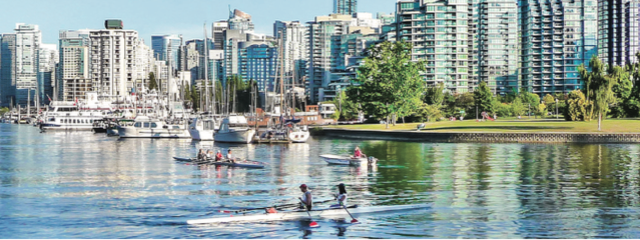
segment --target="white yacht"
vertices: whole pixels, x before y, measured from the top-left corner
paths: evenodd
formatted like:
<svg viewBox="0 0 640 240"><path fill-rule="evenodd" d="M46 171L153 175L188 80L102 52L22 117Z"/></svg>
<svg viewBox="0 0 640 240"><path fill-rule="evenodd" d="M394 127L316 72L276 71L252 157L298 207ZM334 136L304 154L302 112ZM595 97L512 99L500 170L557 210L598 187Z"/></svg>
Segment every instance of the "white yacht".
<svg viewBox="0 0 640 240"><path fill-rule="evenodd" d="M125 126L117 126L118 133L121 138L190 138L189 132L187 130L185 125L177 124L167 124L163 122L158 120L152 119L146 116L139 116L135 118L133 125Z"/></svg>
<svg viewBox="0 0 640 240"><path fill-rule="evenodd" d="M217 142L240 143L249 143L252 141L255 134L255 129L251 128L248 124L247 119L243 116L236 116L232 115L223 119L218 132L214 136L214 140Z"/></svg>
<svg viewBox="0 0 640 240"><path fill-rule="evenodd" d="M43 113L43 121L40 126L44 130L56 130L79 131L92 131L94 121L103 119L108 116L107 114L108 110L80 110L75 102L55 101L50 103L48 110Z"/></svg>
<svg viewBox="0 0 640 240"><path fill-rule="evenodd" d="M215 132L219 129L219 123L214 118L204 117L200 117L193 119L189 127L189 132L193 140L212 141L214 140L214 136Z"/></svg>
<svg viewBox="0 0 640 240"><path fill-rule="evenodd" d="M299 126L294 124L290 129L290 131L288 131L288 136L290 140L294 143L303 143L307 141L310 136L310 133L307 126Z"/></svg>

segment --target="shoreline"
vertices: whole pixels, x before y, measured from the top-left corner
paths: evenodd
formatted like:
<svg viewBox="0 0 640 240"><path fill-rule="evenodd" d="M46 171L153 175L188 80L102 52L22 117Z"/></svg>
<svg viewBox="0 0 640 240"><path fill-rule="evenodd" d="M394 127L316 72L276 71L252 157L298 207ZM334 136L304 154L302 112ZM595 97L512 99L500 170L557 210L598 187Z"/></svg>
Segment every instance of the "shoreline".
<svg viewBox="0 0 640 240"><path fill-rule="evenodd" d="M427 142L452 143L640 143L640 133L584 133L562 132L540 132L532 133L522 132L500 133L474 132L444 132L414 131L400 130L395 131L375 130L360 130L333 128L324 128L315 128L312 132L312 136L330 136L342 138L374 140L410 141Z"/></svg>

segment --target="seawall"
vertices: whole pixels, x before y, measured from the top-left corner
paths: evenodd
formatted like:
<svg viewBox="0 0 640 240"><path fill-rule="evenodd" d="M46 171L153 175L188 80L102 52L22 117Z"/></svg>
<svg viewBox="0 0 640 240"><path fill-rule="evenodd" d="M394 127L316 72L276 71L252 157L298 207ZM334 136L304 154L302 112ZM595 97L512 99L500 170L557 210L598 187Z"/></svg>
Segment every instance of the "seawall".
<svg viewBox="0 0 640 240"><path fill-rule="evenodd" d="M640 143L640 133L527 133L523 132L515 133L496 133L474 132L439 132L417 131L391 131L369 130L358 130L327 128L321 130L311 131L315 135L321 135L344 138L376 140L388 140L449 143Z"/></svg>

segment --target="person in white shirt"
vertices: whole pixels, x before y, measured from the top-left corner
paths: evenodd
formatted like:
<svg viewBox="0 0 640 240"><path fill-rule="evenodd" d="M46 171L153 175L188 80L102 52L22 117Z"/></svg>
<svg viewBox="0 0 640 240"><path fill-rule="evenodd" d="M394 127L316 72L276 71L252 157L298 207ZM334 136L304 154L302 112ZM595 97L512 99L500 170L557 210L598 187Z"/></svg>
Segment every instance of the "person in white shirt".
<svg viewBox="0 0 640 240"><path fill-rule="evenodd" d="M339 194L334 194L335 198L338 202L338 204L331 205L330 207L333 208L343 208L347 206L347 192L344 184L342 183L336 186L338 186Z"/></svg>
<svg viewBox="0 0 640 240"><path fill-rule="evenodd" d="M312 208L313 202L312 197L310 189L309 191L306 184L302 184L301 186L300 184L300 189L303 193L303 194L302 198L298 198L301 200L301 204L300 208L303 209L305 209L306 208L309 212Z"/></svg>

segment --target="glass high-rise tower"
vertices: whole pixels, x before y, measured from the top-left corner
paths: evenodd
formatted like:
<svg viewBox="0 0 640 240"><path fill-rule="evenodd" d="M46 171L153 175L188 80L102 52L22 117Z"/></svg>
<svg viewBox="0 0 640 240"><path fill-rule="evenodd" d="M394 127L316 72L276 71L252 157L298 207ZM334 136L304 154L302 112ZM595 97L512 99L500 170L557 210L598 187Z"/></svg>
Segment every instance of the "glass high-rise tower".
<svg viewBox="0 0 640 240"><path fill-rule="evenodd" d="M351 15L357 12L357 0L334 0L334 9L333 13L336 14L340 14Z"/></svg>
<svg viewBox="0 0 640 240"><path fill-rule="evenodd" d="M577 72L577 67L584 62L587 66L590 58L597 53L596 36L598 16L596 11L597 1L593 0L576 1L572 0L519 0L520 13L519 18L521 33L521 85L529 91L542 95L549 93L568 92L580 88L582 83Z"/></svg>
<svg viewBox="0 0 640 240"><path fill-rule="evenodd" d="M611 66L614 65L623 66L630 63L634 63L638 61L635 55L640 49L640 44L639 24L640 18L639 14L640 0L604 0L598 2L598 56L605 63Z"/></svg>

